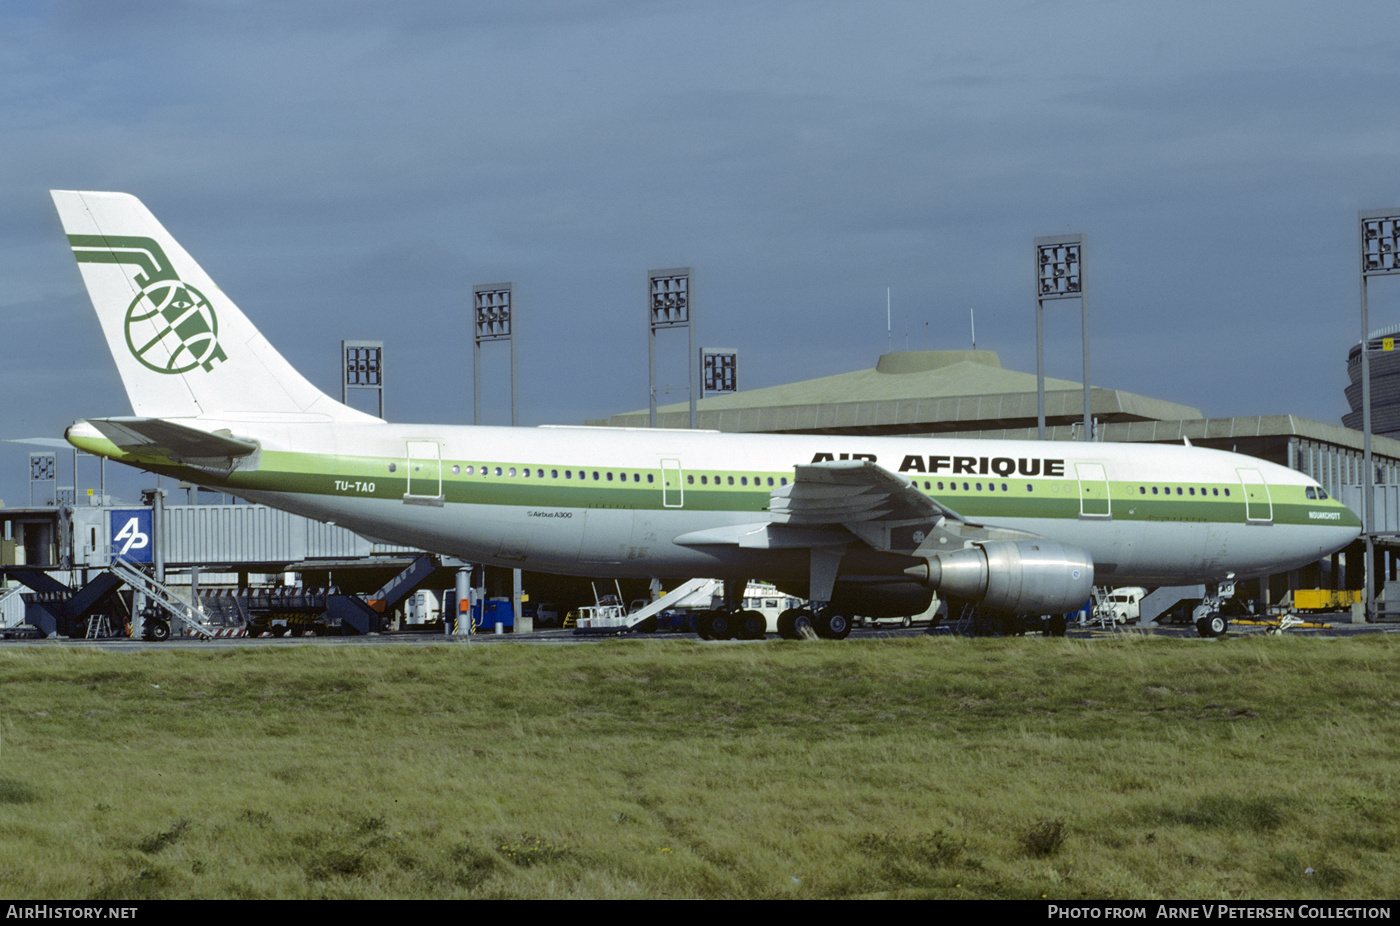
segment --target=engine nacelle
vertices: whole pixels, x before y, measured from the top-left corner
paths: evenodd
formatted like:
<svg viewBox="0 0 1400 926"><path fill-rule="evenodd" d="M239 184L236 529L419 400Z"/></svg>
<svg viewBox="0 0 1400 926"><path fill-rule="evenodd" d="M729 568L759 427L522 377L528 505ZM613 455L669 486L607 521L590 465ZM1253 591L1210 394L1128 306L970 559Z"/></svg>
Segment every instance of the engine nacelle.
<svg viewBox="0 0 1400 926"><path fill-rule="evenodd" d="M926 564L908 569L906 573L944 596L976 601L992 609L1015 614L1053 614L1073 611L1089 601L1092 593L1094 572L1092 557L1080 548L1048 540L1022 540L1018 541L991 541L930 557Z"/></svg>

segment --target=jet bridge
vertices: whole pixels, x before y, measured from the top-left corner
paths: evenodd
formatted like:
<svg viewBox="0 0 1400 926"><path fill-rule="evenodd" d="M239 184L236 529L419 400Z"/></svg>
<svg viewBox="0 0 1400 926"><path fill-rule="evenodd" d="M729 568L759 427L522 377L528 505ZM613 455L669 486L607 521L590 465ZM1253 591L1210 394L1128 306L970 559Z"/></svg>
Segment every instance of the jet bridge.
<svg viewBox="0 0 1400 926"><path fill-rule="evenodd" d="M222 615L220 623L246 625L247 635L356 634L378 633L388 626L385 618L441 564L436 556L422 553L406 568L369 596L341 593L337 587L319 588L288 586L243 589L236 593L199 596L191 603L136 565L119 558L77 590L54 578L48 570L35 567L0 567L0 574L14 578L31 591L20 593L24 603L24 625L6 628L6 635L18 635L25 626L24 635L90 638L129 635L132 619L131 606L119 592L124 585L143 595L147 603L141 614L144 638L157 641L169 638L173 627L206 639L224 634L211 618Z"/></svg>
<svg viewBox="0 0 1400 926"><path fill-rule="evenodd" d="M338 588L309 588L294 586L242 589L236 597L247 618L247 634L254 637L267 632L279 637L289 633L296 637L311 631L319 635L360 634L378 633L387 628L386 614L391 614L440 564L440 558L430 554L420 554L410 565L368 596L341 593Z"/></svg>
<svg viewBox="0 0 1400 926"><path fill-rule="evenodd" d="M5 567L2 573L15 579L31 591L20 593L25 607L25 624L35 628L40 636L62 635L75 638L87 636L91 619L100 614L111 624L125 625L126 621L121 619L123 605L116 600L114 594L123 582L109 571L102 573L76 590L57 580L44 570L24 567Z"/></svg>

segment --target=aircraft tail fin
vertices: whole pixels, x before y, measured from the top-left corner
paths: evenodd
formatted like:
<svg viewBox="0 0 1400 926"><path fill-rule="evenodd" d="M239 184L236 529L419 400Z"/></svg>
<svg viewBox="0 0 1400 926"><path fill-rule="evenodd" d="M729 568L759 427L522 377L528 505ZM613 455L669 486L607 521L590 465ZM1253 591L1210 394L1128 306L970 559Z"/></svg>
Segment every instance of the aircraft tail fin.
<svg viewBox="0 0 1400 926"><path fill-rule="evenodd" d="M144 417L244 419L250 421L373 421L378 419L335 401L306 380L273 347L137 198L123 193L51 191L55 204L136 416Z"/></svg>

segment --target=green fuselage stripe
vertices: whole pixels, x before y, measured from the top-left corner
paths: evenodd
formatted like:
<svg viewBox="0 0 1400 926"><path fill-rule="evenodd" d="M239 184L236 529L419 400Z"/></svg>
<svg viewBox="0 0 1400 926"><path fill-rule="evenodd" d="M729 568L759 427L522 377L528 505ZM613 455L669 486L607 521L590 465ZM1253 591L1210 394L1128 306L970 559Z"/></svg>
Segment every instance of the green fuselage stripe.
<svg viewBox="0 0 1400 926"><path fill-rule="evenodd" d="M530 477L522 476L526 464L501 462L482 463L442 461L440 487L435 460L424 463L428 470L413 477L414 496L439 496L448 504L589 509L681 509L689 511L758 512L767 510L773 489L792 479L792 472L750 472L690 469L668 474L659 469L530 464ZM402 500L410 488L404 459L277 452L264 452L258 470L218 479L200 472L195 478L201 484L233 491L293 493L330 497ZM996 479L970 477L956 480L915 479L915 488L973 519L1077 519L1087 510L1091 516L1103 499L1082 500L1080 482L1073 477ZM1157 483L1155 487L1173 494L1142 494L1142 482L1110 482L1109 489L1112 520L1203 523L1244 523L1247 511L1245 486L1194 482L1177 495L1175 484ZM1303 485L1269 485L1269 497L1248 501L1248 514L1278 523L1337 527L1354 522L1354 516L1336 501L1306 499ZM145 466L189 478L191 471L178 467L155 467ZM668 477L682 483L663 490L663 480Z"/></svg>

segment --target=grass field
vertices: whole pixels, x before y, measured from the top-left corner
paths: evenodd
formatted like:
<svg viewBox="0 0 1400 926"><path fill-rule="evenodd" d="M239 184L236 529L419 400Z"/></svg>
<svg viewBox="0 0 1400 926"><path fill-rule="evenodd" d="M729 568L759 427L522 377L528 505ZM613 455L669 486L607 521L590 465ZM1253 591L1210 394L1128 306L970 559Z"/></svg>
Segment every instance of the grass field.
<svg viewBox="0 0 1400 926"><path fill-rule="evenodd" d="M284 898L842 898L868 896L975 898L1392 898L1400 896L1400 757L1400 645L1385 635L1338 640L1252 637L1218 640L915 639L720 645L681 640L611 641L598 645L277 646L114 653L53 644L0 647L0 896L31 899Z"/></svg>

